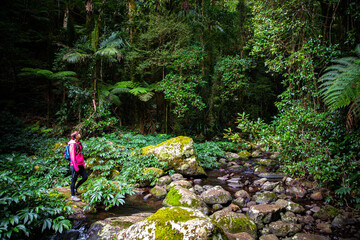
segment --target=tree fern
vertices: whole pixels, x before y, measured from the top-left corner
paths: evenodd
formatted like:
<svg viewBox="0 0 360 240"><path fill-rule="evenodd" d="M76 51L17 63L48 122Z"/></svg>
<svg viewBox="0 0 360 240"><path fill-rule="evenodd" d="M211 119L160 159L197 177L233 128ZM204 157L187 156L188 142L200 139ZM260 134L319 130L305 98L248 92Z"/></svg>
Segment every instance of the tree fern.
<svg viewBox="0 0 360 240"><path fill-rule="evenodd" d="M334 60L335 65L330 66L326 69L326 73L321 76L320 81L322 81L321 88L321 93L326 104L333 110L345 107L350 106L350 108L347 117L347 123L348 129L352 124L354 119L358 117L360 112L360 105L359 107L360 99L360 44L356 47L355 51L358 57L346 57Z"/></svg>

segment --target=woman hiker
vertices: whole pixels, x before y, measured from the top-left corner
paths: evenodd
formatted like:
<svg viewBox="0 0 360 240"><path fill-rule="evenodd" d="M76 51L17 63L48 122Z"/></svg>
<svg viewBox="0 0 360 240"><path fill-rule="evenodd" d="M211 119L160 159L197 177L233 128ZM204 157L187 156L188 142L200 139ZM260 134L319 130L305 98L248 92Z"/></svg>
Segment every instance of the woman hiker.
<svg viewBox="0 0 360 240"><path fill-rule="evenodd" d="M70 162L71 176L72 176L71 180L71 184L70 188L71 192L71 196L70 200L75 201L80 201L82 200L75 195L78 195L77 189L78 189L80 185L86 181L88 177L85 168L85 163L84 158L82 152L82 146L80 141L79 140L81 136L78 131L76 131L71 134L71 140L68 142L69 146L70 157L71 161ZM76 184L79 175L81 175L82 179Z"/></svg>

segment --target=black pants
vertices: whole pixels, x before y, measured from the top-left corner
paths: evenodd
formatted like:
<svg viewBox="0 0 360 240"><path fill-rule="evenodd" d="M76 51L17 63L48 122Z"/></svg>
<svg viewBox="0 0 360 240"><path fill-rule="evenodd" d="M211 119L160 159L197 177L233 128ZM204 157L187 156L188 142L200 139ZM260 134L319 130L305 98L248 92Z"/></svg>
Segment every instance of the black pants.
<svg viewBox="0 0 360 240"><path fill-rule="evenodd" d="M71 181L71 195L74 196L75 196L75 189L78 189L79 186L86 181L88 177L85 169L83 165L78 165L80 171L76 172L73 166L70 166L72 178ZM79 175L81 175L82 179L76 184L76 180L77 181Z"/></svg>

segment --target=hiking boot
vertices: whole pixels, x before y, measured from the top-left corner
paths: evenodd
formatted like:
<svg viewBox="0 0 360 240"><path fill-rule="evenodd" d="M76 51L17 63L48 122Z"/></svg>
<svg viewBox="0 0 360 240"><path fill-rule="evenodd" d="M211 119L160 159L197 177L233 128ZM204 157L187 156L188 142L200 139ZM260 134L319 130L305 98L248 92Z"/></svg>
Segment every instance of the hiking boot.
<svg viewBox="0 0 360 240"><path fill-rule="evenodd" d="M75 196L71 196L70 200L76 202L81 201L81 199Z"/></svg>

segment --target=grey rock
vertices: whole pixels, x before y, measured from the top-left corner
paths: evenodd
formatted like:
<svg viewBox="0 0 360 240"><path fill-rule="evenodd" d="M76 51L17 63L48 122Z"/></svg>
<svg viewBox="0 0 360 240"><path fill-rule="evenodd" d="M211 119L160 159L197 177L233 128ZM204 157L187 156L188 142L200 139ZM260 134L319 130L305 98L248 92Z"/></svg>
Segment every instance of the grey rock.
<svg viewBox="0 0 360 240"><path fill-rule="evenodd" d="M291 240L330 240L330 238L329 237L316 234L302 233L297 233L296 235L291 238Z"/></svg>
<svg viewBox="0 0 360 240"><path fill-rule="evenodd" d="M240 197L247 200L250 200L250 196L249 193L244 190L240 190L238 191L234 194L235 198L239 198Z"/></svg>
<svg viewBox="0 0 360 240"><path fill-rule="evenodd" d="M274 179L272 180L276 179L280 180L284 178L285 176L284 174L274 173L262 173L258 175L258 177L263 178L270 179Z"/></svg>
<svg viewBox="0 0 360 240"><path fill-rule="evenodd" d="M268 235L264 235L259 238L259 240L278 240L278 237L276 235L272 234L266 234Z"/></svg>
<svg viewBox="0 0 360 240"><path fill-rule="evenodd" d="M175 186L180 186L188 189L192 188L192 186L191 182L184 180L176 180L178 181L174 181L170 183L170 184L166 186L166 188L169 192L170 188L171 188Z"/></svg>
<svg viewBox="0 0 360 240"><path fill-rule="evenodd" d="M267 192L263 192L255 195L253 197L256 202L256 203L261 204L266 204L274 201L278 199L277 198L276 194L272 192L266 191Z"/></svg>
<svg viewBox="0 0 360 240"><path fill-rule="evenodd" d="M283 222L292 223L297 223L298 218L296 216L293 212L290 212L288 211L284 213L280 213L281 217L281 219Z"/></svg>
<svg viewBox="0 0 360 240"><path fill-rule="evenodd" d="M176 173L170 176L173 182L174 181L184 180L184 179L183 175L179 173Z"/></svg>
<svg viewBox="0 0 360 240"><path fill-rule="evenodd" d="M298 198L303 198L307 193L308 192L304 189L305 188L299 187L294 186L289 188L285 191L288 193L293 196L300 197Z"/></svg>
<svg viewBox="0 0 360 240"><path fill-rule="evenodd" d="M212 223L211 219L200 211L195 209L182 207L168 207L159 209L156 213L149 217L132 225L128 228L119 232L116 236L116 239L120 240L139 239L155 239L155 230L158 234L156 237L160 239L167 239L167 237L177 234L188 237L186 239L195 239L204 240L211 239L216 240L225 239L226 236L222 229L213 223ZM179 216L182 216L181 220L179 220Z"/></svg>
<svg viewBox="0 0 360 240"><path fill-rule="evenodd" d="M170 184L172 181L171 177L169 176L164 176L160 177L157 181L157 185L161 186Z"/></svg>
<svg viewBox="0 0 360 240"><path fill-rule="evenodd" d="M231 194L227 191L221 188L214 187L206 191L201 194L202 199L204 199L205 203L210 204L225 204L231 201L232 199L232 198Z"/></svg>
<svg viewBox="0 0 360 240"><path fill-rule="evenodd" d="M270 231L274 234L279 237L282 237L291 236L299 232L302 228L301 224L287 223L280 221L276 221L278 222L271 222L269 225Z"/></svg>
<svg viewBox="0 0 360 240"><path fill-rule="evenodd" d="M231 202L234 204L240 207L241 208L242 208L246 205L245 203L245 199L241 197L239 197L235 199Z"/></svg>
<svg viewBox="0 0 360 240"><path fill-rule="evenodd" d="M280 217L281 206L275 205L261 204L259 205L251 206L248 213L249 217L257 223L261 223L259 222L266 223L270 223L271 221L275 221L279 219Z"/></svg>
<svg viewBox="0 0 360 240"><path fill-rule="evenodd" d="M270 182L269 181L265 182L262 186L261 189L265 191L272 191L278 184L279 186L279 182Z"/></svg>

